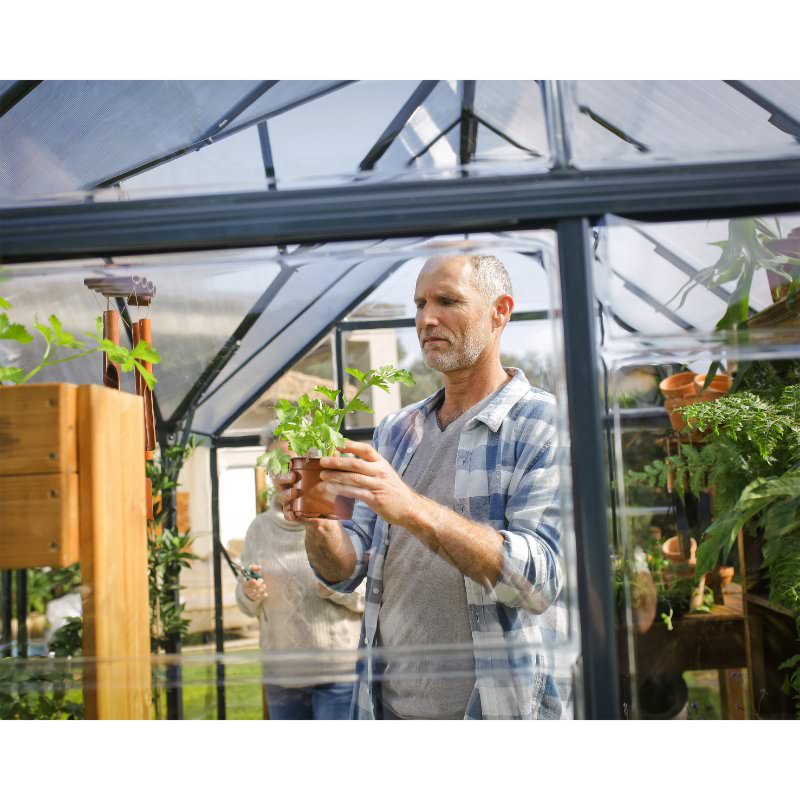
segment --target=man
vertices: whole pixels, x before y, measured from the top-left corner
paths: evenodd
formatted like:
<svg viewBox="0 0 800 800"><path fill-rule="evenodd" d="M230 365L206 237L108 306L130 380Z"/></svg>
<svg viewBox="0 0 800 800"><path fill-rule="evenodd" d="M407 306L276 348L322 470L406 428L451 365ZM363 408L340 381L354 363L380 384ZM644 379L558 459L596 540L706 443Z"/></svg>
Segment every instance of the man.
<svg viewBox="0 0 800 800"><path fill-rule="evenodd" d="M357 456L322 458L322 474L330 493L356 498L353 521L308 520L305 546L313 570L332 590L350 592L367 576L367 601L360 642L367 652L358 689L357 708L359 718L555 718L572 716L569 671L557 668L547 647L567 635L567 618L559 527L554 397L529 385L520 370L505 370L500 363L500 338L515 305L506 269L495 257L439 257L426 262L415 285L416 327L426 365L442 373L444 388L430 398L386 417L377 427L372 445L348 441L342 452ZM439 648L437 658L405 659L393 647ZM284 511L296 495L291 474L280 483ZM387 647L387 657L378 662L370 648Z"/></svg>

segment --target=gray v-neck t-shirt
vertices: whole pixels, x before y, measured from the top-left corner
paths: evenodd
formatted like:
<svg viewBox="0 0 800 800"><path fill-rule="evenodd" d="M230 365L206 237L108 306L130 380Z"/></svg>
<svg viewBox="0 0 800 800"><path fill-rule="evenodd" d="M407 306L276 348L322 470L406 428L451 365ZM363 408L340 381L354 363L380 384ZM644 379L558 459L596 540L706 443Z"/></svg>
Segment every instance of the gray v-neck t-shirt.
<svg viewBox="0 0 800 800"><path fill-rule="evenodd" d="M428 548L403 527L390 526L388 550L385 559L383 579L383 598L378 621L378 641L383 646L472 645L464 576L457 568ZM462 719L475 682L473 654L469 649L459 653L436 653L429 657L388 655L383 684L383 703L394 716L406 719ZM492 393L452 422L443 431L439 426L436 410L430 412L424 423L423 436L402 477L413 490L452 510L454 506L456 460L459 440L465 424L488 405L495 393Z"/></svg>

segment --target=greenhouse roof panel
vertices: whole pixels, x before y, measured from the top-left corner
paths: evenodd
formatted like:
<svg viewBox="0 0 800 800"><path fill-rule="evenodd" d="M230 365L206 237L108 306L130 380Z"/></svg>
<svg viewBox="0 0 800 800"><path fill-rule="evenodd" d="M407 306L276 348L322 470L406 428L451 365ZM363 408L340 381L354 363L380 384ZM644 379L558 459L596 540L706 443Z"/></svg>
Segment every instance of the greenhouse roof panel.
<svg viewBox="0 0 800 800"><path fill-rule="evenodd" d="M651 163L655 160L685 161L726 159L797 153L798 139L770 122L770 114L732 82L714 81L578 81L574 86L573 111L573 146L576 165L580 168L608 167L613 163ZM800 83L793 82L793 86L778 87L784 100L800 95Z"/></svg>
<svg viewBox="0 0 800 800"><path fill-rule="evenodd" d="M226 428L261 395L304 350L315 342L358 301L367 287L373 287L383 281L401 263L387 255L355 263L345 261L335 270L329 260L323 259L313 265L313 276L304 281L306 305L300 306L301 298L294 294L295 305L288 304L289 310L295 312L295 316L287 321L278 319L274 324L266 314L264 318L269 325L269 332L261 327L252 334L262 345L252 353L246 369L226 370L199 406L194 417L193 430L207 434L221 432ZM326 282L331 274L336 278L325 291L319 292L320 280ZM277 299L279 307L290 298L279 295ZM307 292L313 282L313 293ZM299 281L295 288L302 288Z"/></svg>

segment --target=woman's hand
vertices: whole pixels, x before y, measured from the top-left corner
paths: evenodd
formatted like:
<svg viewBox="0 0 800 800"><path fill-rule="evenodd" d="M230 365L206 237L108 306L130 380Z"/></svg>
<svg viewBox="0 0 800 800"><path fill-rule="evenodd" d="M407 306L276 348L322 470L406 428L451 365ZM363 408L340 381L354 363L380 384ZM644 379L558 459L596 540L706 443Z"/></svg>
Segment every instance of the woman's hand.
<svg viewBox="0 0 800 800"><path fill-rule="evenodd" d="M244 593L248 599L255 603L262 601L267 597L266 585L262 577L255 579L249 579L244 583L243 588ZM250 564L247 568L260 576L262 572L262 568L260 565Z"/></svg>

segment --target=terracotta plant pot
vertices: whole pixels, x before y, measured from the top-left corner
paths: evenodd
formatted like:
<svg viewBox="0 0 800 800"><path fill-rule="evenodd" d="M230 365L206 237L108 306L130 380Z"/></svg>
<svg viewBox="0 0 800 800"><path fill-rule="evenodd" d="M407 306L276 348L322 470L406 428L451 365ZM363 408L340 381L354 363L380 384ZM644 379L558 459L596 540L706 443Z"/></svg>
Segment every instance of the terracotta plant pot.
<svg viewBox="0 0 800 800"><path fill-rule="evenodd" d="M680 541L678 536L673 536L666 540L662 545L662 552L665 558L674 563L688 562L690 565L696 561L697 541L694 537L690 538L690 551L688 559L681 553L680 546Z"/></svg>
<svg viewBox="0 0 800 800"><path fill-rule="evenodd" d="M684 371L672 375L664 379L659 383L659 387L666 400L694 395L696 393L694 381L696 373L692 371Z"/></svg>
<svg viewBox="0 0 800 800"><path fill-rule="evenodd" d="M706 379L706 374L699 374L694 379L697 394L701 400L699 401L713 400L725 394L730 390L733 381L730 375L723 373L718 373L711 381L704 391L703 386Z"/></svg>
<svg viewBox="0 0 800 800"><path fill-rule="evenodd" d="M298 517L309 519L314 518L336 519L340 520L351 519L353 510L354 499L338 496L334 499L329 498L323 490L322 482L319 475L321 469L319 458L304 457L291 459L291 470L298 473L299 478L295 485L301 495L293 501L292 509Z"/></svg>
<svg viewBox="0 0 800 800"><path fill-rule="evenodd" d="M693 403L687 398L680 397L667 399L664 406L668 413L671 426L676 433L682 431L686 424L685 419L678 409L682 408Z"/></svg>

